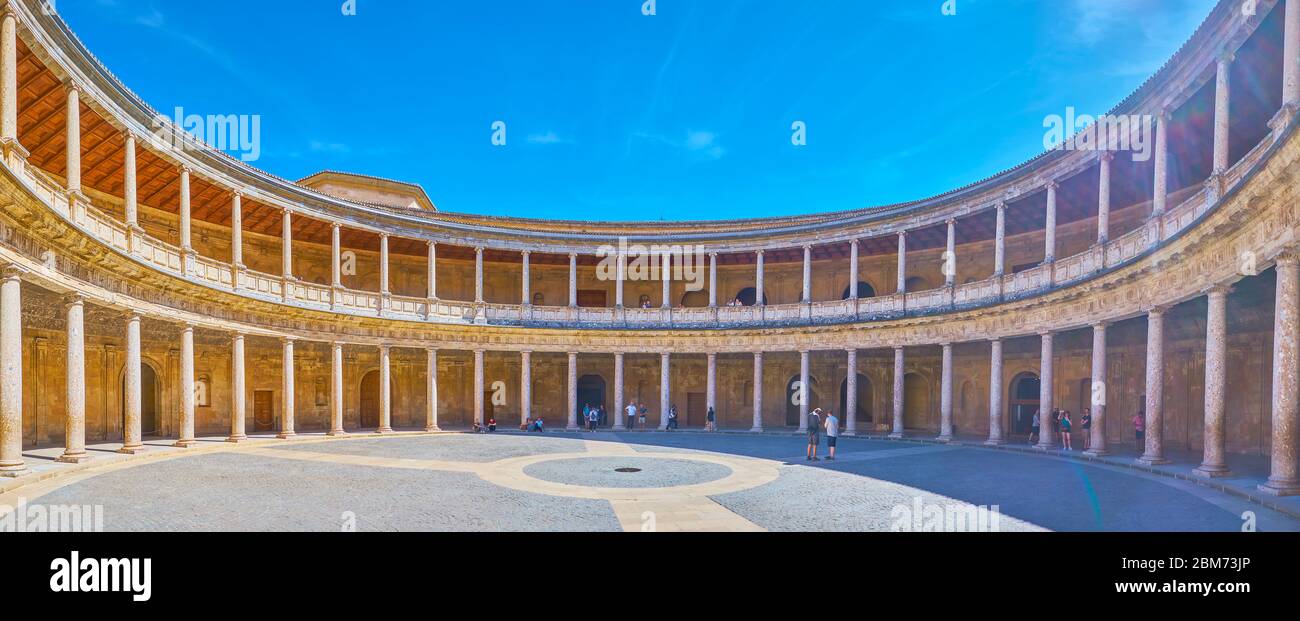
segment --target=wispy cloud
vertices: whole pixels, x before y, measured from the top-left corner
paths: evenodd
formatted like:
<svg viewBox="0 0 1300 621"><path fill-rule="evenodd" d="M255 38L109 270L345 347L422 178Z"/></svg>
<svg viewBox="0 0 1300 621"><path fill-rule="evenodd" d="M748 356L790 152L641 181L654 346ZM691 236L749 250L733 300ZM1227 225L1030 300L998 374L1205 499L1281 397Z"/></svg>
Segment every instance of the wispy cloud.
<svg viewBox="0 0 1300 621"><path fill-rule="evenodd" d="M683 138L675 139L658 133L642 132L636 132L631 135L635 138L658 143L693 154L703 159L712 160L721 159L726 153L726 148L719 144L718 135L711 131L687 130Z"/></svg>
<svg viewBox="0 0 1300 621"><path fill-rule="evenodd" d="M570 144L574 141L562 137L553 131L546 131L548 132L532 134L527 137L527 142L531 144L543 145Z"/></svg>
<svg viewBox="0 0 1300 621"><path fill-rule="evenodd" d="M314 140L309 142L309 150L314 153L319 153L339 155L345 155L351 153L351 149L347 144Z"/></svg>

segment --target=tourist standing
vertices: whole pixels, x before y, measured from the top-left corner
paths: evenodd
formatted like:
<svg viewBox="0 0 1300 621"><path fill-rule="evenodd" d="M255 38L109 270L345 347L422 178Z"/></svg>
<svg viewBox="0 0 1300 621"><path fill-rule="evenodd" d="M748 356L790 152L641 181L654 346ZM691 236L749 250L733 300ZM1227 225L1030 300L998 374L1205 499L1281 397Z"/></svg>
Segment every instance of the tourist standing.
<svg viewBox="0 0 1300 621"><path fill-rule="evenodd" d="M1091 435L1092 417L1090 408L1085 408L1081 417L1081 427L1083 434L1084 448L1085 452L1091 449Z"/></svg>
<svg viewBox="0 0 1300 621"><path fill-rule="evenodd" d="M1030 428L1028 445L1033 446L1040 435L1040 424L1041 410L1036 410L1032 418Z"/></svg>
<svg viewBox="0 0 1300 621"><path fill-rule="evenodd" d="M669 407L668 416L668 424L667 422L666 430L678 429L677 413L677 409L675 405Z"/></svg>
<svg viewBox="0 0 1300 621"><path fill-rule="evenodd" d="M826 416L825 429L827 438L828 448L828 461L834 461L836 456L836 446L839 433L839 420L833 413L833 411L827 411Z"/></svg>
<svg viewBox="0 0 1300 621"><path fill-rule="evenodd" d="M629 403L625 409L626 421L626 426L628 430L635 430L636 426L636 422L637 408L635 403Z"/></svg>
<svg viewBox="0 0 1300 621"><path fill-rule="evenodd" d="M807 461L821 461L817 456L820 442L820 432L822 424L820 414L821 410L818 408L809 414L808 427L808 436Z"/></svg>
<svg viewBox="0 0 1300 621"><path fill-rule="evenodd" d="M1134 416L1132 420L1134 426L1137 449L1140 454L1145 451L1145 418L1143 413L1140 412Z"/></svg>
<svg viewBox="0 0 1300 621"><path fill-rule="evenodd" d="M643 431L647 428L647 422L648 408L643 402L639 404L639 413L640 425Z"/></svg>
<svg viewBox="0 0 1300 621"><path fill-rule="evenodd" d="M1060 424L1061 440L1065 451L1072 451L1072 422L1069 410L1063 410L1060 415L1059 426Z"/></svg>
<svg viewBox="0 0 1300 621"><path fill-rule="evenodd" d="M716 431L716 416L714 407L710 406L708 409L706 419L706 429L711 432Z"/></svg>

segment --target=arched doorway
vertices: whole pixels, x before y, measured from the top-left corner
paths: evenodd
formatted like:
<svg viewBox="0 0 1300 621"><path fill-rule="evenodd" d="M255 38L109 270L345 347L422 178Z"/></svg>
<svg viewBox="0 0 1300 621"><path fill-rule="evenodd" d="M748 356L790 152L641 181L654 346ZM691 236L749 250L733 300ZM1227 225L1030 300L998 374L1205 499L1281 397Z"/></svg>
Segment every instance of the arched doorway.
<svg viewBox="0 0 1300 621"><path fill-rule="evenodd" d="M598 375L587 375L579 378L577 385L577 410L575 414L580 426L585 428L586 422L583 418L583 409L587 404L593 407L604 406L606 419L610 416L606 402L606 381ZM600 424L605 425L607 420L601 420Z"/></svg>
<svg viewBox="0 0 1300 621"><path fill-rule="evenodd" d="M857 395L856 412L857 422L861 425L873 421L871 406L873 393L870 381L863 374L858 374L856 391ZM839 407L836 414L840 419L841 427L846 427L848 415L847 406L847 399L848 383L846 379L841 384L839 392Z"/></svg>
<svg viewBox="0 0 1300 621"><path fill-rule="evenodd" d="M1037 375L1026 371L1016 376L1011 383L1009 398L1011 434L1028 435L1031 429L1033 417L1039 409L1040 391L1040 381Z"/></svg>
<svg viewBox="0 0 1300 621"><path fill-rule="evenodd" d="M740 301L742 306L756 306L757 289L753 287L743 289L734 297ZM768 305L768 297L765 293L763 301L764 305Z"/></svg>
<svg viewBox="0 0 1300 621"><path fill-rule="evenodd" d="M140 369L140 383L141 403L140 412L141 420L140 424L142 437L156 435L159 431L159 414L161 385L156 372L150 364L142 361ZM122 386L122 430L126 429L126 380L124 368L121 382Z"/></svg>
<svg viewBox="0 0 1300 621"><path fill-rule="evenodd" d="M931 408L931 399L929 382L924 376L914 373L905 374L904 383L904 424L906 429L927 429L929 425L929 420Z"/></svg>
<svg viewBox="0 0 1300 621"><path fill-rule="evenodd" d="M857 285L857 298L862 299L876 297L876 292L872 286L865 282L859 282ZM850 287L846 287L843 292L842 296L842 300L846 300L850 298L851 291Z"/></svg>
<svg viewBox="0 0 1300 621"><path fill-rule="evenodd" d="M790 427L798 427L800 422L800 406L797 396L800 379L800 375L795 375L787 382L786 415L786 425ZM815 408L817 402L816 389L818 383L816 377L810 376L809 385L806 390L809 401L809 411Z"/></svg>
<svg viewBox="0 0 1300 621"><path fill-rule="evenodd" d="M363 377L359 391L360 401L359 406L360 428L367 429L380 427L380 413L379 384L380 374L378 370L372 370ZM389 402L391 415L391 409L395 403L394 396L396 392L396 383L390 378L390 395Z"/></svg>

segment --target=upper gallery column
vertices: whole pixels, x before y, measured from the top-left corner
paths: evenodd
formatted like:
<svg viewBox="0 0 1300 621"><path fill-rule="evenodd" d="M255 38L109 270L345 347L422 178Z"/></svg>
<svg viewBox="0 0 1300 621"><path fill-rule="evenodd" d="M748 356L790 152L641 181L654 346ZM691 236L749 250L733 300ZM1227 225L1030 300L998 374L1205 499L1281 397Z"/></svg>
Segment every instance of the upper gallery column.
<svg viewBox="0 0 1300 621"><path fill-rule="evenodd" d="M709 255L709 308L717 308L718 304L717 285L717 260L718 256L716 252L711 252Z"/></svg>
<svg viewBox="0 0 1300 621"><path fill-rule="evenodd" d="M624 409L626 405L624 388L625 378L625 362L623 353L614 353L614 407L613 430L618 431L626 430L627 426Z"/></svg>
<svg viewBox="0 0 1300 621"><path fill-rule="evenodd" d="M849 291L850 299L855 301L859 299L858 283L860 280L860 267L859 263L860 251L860 245L859 241L855 239L850 242L850 266Z"/></svg>
<svg viewBox="0 0 1300 621"><path fill-rule="evenodd" d="M956 233L955 229L956 219L949 219L946 221L947 229L947 238L945 254L943 262L945 282L945 287L954 287L956 280L956 266L957 262L956 247Z"/></svg>
<svg viewBox="0 0 1300 621"><path fill-rule="evenodd" d="M0 267L0 477L16 477L30 472L22 457L22 416L23 412L21 274L22 270L13 266ZM5 23L7 28L11 27L12 15L6 12ZM13 11L7 5L5 11Z"/></svg>
<svg viewBox="0 0 1300 621"><path fill-rule="evenodd" d="M765 250L758 250L756 253L756 290L755 305L760 307L765 306Z"/></svg>
<svg viewBox="0 0 1300 621"><path fill-rule="evenodd" d="M337 304L343 287L342 282L341 224L338 222L331 222L331 280L332 300Z"/></svg>
<svg viewBox="0 0 1300 621"><path fill-rule="evenodd" d="M179 439L173 446L187 448L196 445L195 430L195 345L194 341L195 329L193 325L188 324L182 327L181 336L180 384L181 419Z"/></svg>
<svg viewBox="0 0 1300 621"><path fill-rule="evenodd" d="M906 250L907 246L906 239L906 231L898 233L897 281L896 293L905 295L906 291L907 270L906 267Z"/></svg>
<svg viewBox="0 0 1300 621"><path fill-rule="evenodd" d="M1213 153L1213 175L1217 177L1223 175L1227 170L1229 166L1230 145L1229 141L1230 133L1229 125L1230 121L1230 79L1233 56L1232 52L1223 52L1216 61L1216 84Z"/></svg>
<svg viewBox="0 0 1300 621"><path fill-rule="evenodd" d="M243 263L242 246L242 200L243 196L241 192L233 192L231 207L231 252L232 286L238 289L239 281L239 273L247 268Z"/></svg>
<svg viewBox="0 0 1300 621"><path fill-rule="evenodd" d="M245 422L246 403L245 366L245 335L238 333L232 334L231 352L231 433L227 441L235 443L247 441Z"/></svg>
<svg viewBox="0 0 1300 621"><path fill-rule="evenodd" d="M127 344L124 390L124 443L119 453L134 454L143 451L141 420L141 363L141 316L136 313L130 313L126 316L127 320L126 340Z"/></svg>
<svg viewBox="0 0 1300 621"><path fill-rule="evenodd" d="M1055 262L1056 243L1057 199L1059 184L1055 181L1048 181L1047 186L1046 220L1045 229L1045 254L1044 263L1049 264Z"/></svg>
<svg viewBox="0 0 1300 621"><path fill-rule="evenodd" d="M82 189L80 106L80 90L76 84L70 81L66 85L67 102L66 119L66 188L69 193L81 193Z"/></svg>
<svg viewBox="0 0 1300 621"><path fill-rule="evenodd" d="M438 349L429 347L426 351L426 421L425 432L440 432L438 409Z"/></svg>
<svg viewBox="0 0 1300 621"><path fill-rule="evenodd" d="M798 390L799 404L799 432L803 433L808 431L809 419L809 398L810 392L809 388L810 378L810 351L805 350L800 352L800 382Z"/></svg>
<svg viewBox="0 0 1300 621"><path fill-rule="evenodd" d="M26 157L18 143L18 82L17 67L18 61L17 38L17 22L15 10L11 4L7 3L0 11L0 144L6 153L15 148Z"/></svg>
<svg viewBox="0 0 1300 621"><path fill-rule="evenodd" d="M1109 223L1111 196L1111 170L1115 152L1109 151L1103 151L1099 157L1098 213L1097 228L1097 243L1102 246L1109 241Z"/></svg>
<svg viewBox="0 0 1300 621"><path fill-rule="evenodd" d="M521 269L521 305L526 306L531 306L531 251L526 250L521 253L522 266ZM621 307L621 292L620 290L619 301Z"/></svg>
<svg viewBox="0 0 1300 621"><path fill-rule="evenodd" d="M1054 334L1044 331L1041 335L1040 383L1039 422L1040 426L1039 441L1035 448L1047 450L1054 448L1055 439L1051 431L1053 422L1051 414L1054 402Z"/></svg>
<svg viewBox="0 0 1300 621"><path fill-rule="evenodd" d="M390 296L389 244L389 235L382 232L379 236L379 242L380 294L382 298L386 298Z"/></svg>
<svg viewBox="0 0 1300 621"><path fill-rule="evenodd" d="M1146 366L1146 399L1145 450L1139 461L1148 465L1158 465L1168 463L1163 451L1164 331L1164 314L1166 309L1162 307L1154 307L1148 311Z"/></svg>
<svg viewBox="0 0 1300 621"><path fill-rule="evenodd" d="M762 352L754 352L754 367L753 392L753 424L751 430L753 432L763 432L763 421L762 417L763 409L763 369L764 365Z"/></svg>
<svg viewBox="0 0 1300 621"><path fill-rule="evenodd" d="M475 302L481 304L485 301L484 290L484 247L480 246L475 248Z"/></svg>
<svg viewBox="0 0 1300 621"><path fill-rule="evenodd" d="M577 291L577 253L569 253L569 286L568 290L569 296L569 308L575 308L578 306Z"/></svg>
<svg viewBox="0 0 1300 621"><path fill-rule="evenodd" d="M1006 272L1005 266L1006 234L1006 204L999 202L996 208L995 243L994 271L993 275L996 279L1004 276Z"/></svg>
<svg viewBox="0 0 1300 621"><path fill-rule="evenodd" d="M292 250L292 218L293 210L284 208L282 216L282 274L287 286L287 283L293 280ZM286 287L286 297L288 297L288 292Z"/></svg>
<svg viewBox="0 0 1300 621"><path fill-rule="evenodd" d="M195 252L192 245L192 219L191 170L186 166L181 166L179 170L179 221L180 249L183 263L188 263Z"/></svg>
<svg viewBox="0 0 1300 621"><path fill-rule="evenodd" d="M1108 394L1107 375L1107 324L1103 322L1093 325L1093 337L1090 387L1091 393L1087 398L1090 405L1091 421L1091 435L1087 454L1095 456L1104 456L1109 454L1106 445L1106 421Z"/></svg>
<svg viewBox="0 0 1300 621"><path fill-rule="evenodd" d="M128 129L123 133L124 147L123 180L124 209L125 225L132 236L139 231L138 213L137 156L137 147L135 135Z"/></svg>
<svg viewBox="0 0 1300 621"><path fill-rule="evenodd" d="M846 422L846 435L856 435L858 421L857 416L858 404L857 399L858 377L858 349L849 349L847 353L846 378L846 397L845 411L840 414Z"/></svg>
<svg viewBox="0 0 1300 621"><path fill-rule="evenodd" d="M427 296L429 300L438 300L437 292L436 262L436 242L430 241L427 248Z"/></svg>
<svg viewBox="0 0 1300 621"><path fill-rule="evenodd" d="M1209 290L1206 330L1205 376L1204 395L1204 447L1202 464L1193 472L1198 475L1211 478L1224 477L1230 475L1225 457L1226 384L1227 380L1227 297L1231 291L1231 286L1220 286Z"/></svg>
<svg viewBox="0 0 1300 621"><path fill-rule="evenodd" d="M1290 114L1294 113L1296 109L1300 104L1300 0L1286 0L1284 18L1283 81L1283 93L1282 102L1283 110Z"/></svg>
<svg viewBox="0 0 1300 621"><path fill-rule="evenodd" d="M577 420L578 405L577 384L577 370L578 354L575 352L568 352L567 357L567 395L568 409L566 417L567 421L566 429L571 430L579 430L579 424Z"/></svg>
<svg viewBox="0 0 1300 621"><path fill-rule="evenodd" d="M674 306L671 301L671 285L672 279L671 275L672 259L671 253L664 253L662 260L662 309L670 309Z"/></svg>
<svg viewBox="0 0 1300 621"><path fill-rule="evenodd" d="M380 347L379 354L380 361L379 370L379 393L380 416L379 427L376 431L377 434L385 434L393 432L391 417L392 398L391 391L391 348L386 344Z"/></svg>
<svg viewBox="0 0 1300 621"><path fill-rule="evenodd" d="M616 309L622 309L625 307L624 284L626 279L627 263L625 253L619 251L616 257L616 280L615 284L616 290L616 301L615 305Z"/></svg>
<svg viewBox="0 0 1300 621"><path fill-rule="evenodd" d="M812 304L812 247L807 245L803 247L803 275L802 302L806 304Z"/></svg>
<svg viewBox="0 0 1300 621"><path fill-rule="evenodd" d="M905 373L905 351L903 347L894 347L893 397L893 430L889 437L894 438L903 438L905 431L904 409Z"/></svg>
<svg viewBox="0 0 1300 621"><path fill-rule="evenodd" d="M1156 142L1154 158L1154 175L1152 209L1151 216L1155 218L1164 215L1166 206L1168 175L1168 127L1169 115L1167 110L1160 110L1157 115L1156 134Z"/></svg>
<svg viewBox="0 0 1300 621"><path fill-rule="evenodd" d="M1300 260L1294 251L1288 251L1276 260L1275 324L1274 328L1271 460L1271 473L1267 482L1259 488L1262 492L1279 496L1300 495L1300 475L1297 470L1297 446L1300 418L1300 364L1296 361L1300 344ZM1300 7L1300 2L1289 2L1287 8L1290 15L1292 7Z"/></svg>
<svg viewBox="0 0 1300 621"><path fill-rule="evenodd" d="M84 315L85 305L83 296L73 294L65 298L67 327L66 388L65 451L57 460L61 463L80 463L90 459L86 449L85 427L86 419L85 329L84 324Z"/></svg>
<svg viewBox="0 0 1300 621"><path fill-rule="evenodd" d="M277 436L281 439L290 439L296 435L295 428L295 339L287 337L282 339L282 404L281 431Z"/></svg>
<svg viewBox="0 0 1300 621"><path fill-rule="evenodd" d="M991 343L989 414L989 435L986 445L999 446L1005 443L1002 421L1003 402L1002 393L1004 361L1003 350L1003 341L994 338Z"/></svg>
<svg viewBox="0 0 1300 621"><path fill-rule="evenodd" d="M942 346L941 395L941 430L938 438L939 442L950 442L953 438L953 345L945 342Z"/></svg>

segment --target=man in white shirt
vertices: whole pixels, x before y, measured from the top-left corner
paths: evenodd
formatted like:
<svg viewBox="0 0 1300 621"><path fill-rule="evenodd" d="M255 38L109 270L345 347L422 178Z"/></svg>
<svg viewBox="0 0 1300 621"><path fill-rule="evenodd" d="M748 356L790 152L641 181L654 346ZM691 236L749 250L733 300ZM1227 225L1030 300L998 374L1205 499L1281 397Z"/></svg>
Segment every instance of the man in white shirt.
<svg viewBox="0 0 1300 621"><path fill-rule="evenodd" d="M825 429L827 437L828 449L828 455L827 460L831 461L835 460L837 439L839 435L839 421L832 411L827 411L825 414Z"/></svg>
<svg viewBox="0 0 1300 621"><path fill-rule="evenodd" d="M629 403L625 409L626 417L626 425L628 430L635 430L636 424L637 407L635 403Z"/></svg>

